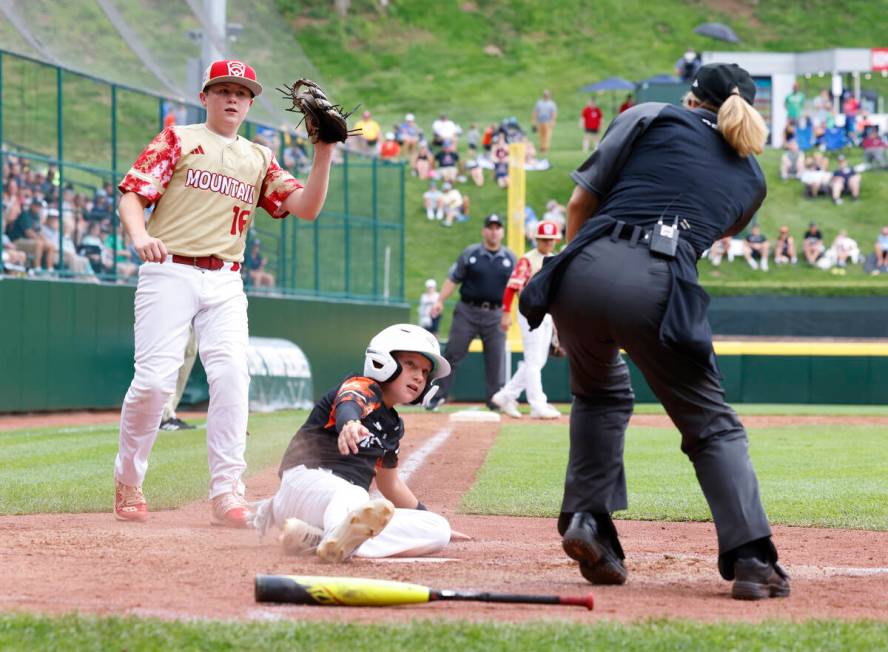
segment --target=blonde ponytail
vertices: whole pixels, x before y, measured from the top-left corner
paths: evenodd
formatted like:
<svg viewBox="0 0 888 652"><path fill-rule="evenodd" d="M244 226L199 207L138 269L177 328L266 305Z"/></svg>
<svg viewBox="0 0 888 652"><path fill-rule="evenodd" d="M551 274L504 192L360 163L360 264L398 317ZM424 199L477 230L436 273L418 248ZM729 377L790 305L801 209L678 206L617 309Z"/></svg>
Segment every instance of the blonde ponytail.
<svg viewBox="0 0 888 652"><path fill-rule="evenodd" d="M768 132L764 120L758 111L741 98L736 88L735 92L726 99L718 110L718 129L729 144L742 157L762 153Z"/></svg>

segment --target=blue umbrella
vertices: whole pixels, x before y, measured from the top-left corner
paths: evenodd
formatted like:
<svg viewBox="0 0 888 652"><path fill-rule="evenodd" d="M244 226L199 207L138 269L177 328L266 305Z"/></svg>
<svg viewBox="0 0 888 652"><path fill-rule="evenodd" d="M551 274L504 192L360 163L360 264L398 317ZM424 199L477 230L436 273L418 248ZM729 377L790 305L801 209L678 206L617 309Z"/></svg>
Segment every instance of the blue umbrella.
<svg viewBox="0 0 888 652"><path fill-rule="evenodd" d="M739 43L739 39L732 29L728 26L720 23L705 23L696 27L693 31L698 34L712 38L725 41L732 43Z"/></svg>
<svg viewBox="0 0 888 652"><path fill-rule="evenodd" d="M610 77L610 78L591 84L585 86L580 89L581 92L611 91L622 90L634 90L636 85L632 82L619 77Z"/></svg>

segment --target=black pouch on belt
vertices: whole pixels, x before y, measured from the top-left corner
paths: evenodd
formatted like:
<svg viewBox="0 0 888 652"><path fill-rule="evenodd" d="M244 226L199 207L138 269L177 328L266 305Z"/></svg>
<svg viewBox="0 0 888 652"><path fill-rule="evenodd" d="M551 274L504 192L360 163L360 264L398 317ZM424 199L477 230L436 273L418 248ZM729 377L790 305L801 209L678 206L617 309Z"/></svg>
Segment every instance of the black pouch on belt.
<svg viewBox="0 0 888 652"><path fill-rule="evenodd" d="M673 225L664 224L661 217L657 224L653 228L651 235L650 250L659 256L666 258L675 258L677 253L679 239L678 216L676 216Z"/></svg>

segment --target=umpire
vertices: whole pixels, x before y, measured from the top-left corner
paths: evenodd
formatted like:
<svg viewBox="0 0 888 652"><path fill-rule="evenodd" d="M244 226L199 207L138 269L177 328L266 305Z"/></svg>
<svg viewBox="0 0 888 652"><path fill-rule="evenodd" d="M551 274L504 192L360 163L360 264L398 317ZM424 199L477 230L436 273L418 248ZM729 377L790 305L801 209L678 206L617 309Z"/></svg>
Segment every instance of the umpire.
<svg viewBox="0 0 888 652"><path fill-rule="evenodd" d="M615 118L597 150L571 176L577 184L568 205L568 247L536 276L521 295L521 310L533 327L549 308L569 359L572 394L569 459L558 527L566 554L579 562L580 573L591 583L623 584L627 578L623 553L610 513L628 508L623 458L624 437L634 401L628 369L619 352L622 347L636 364L682 435L682 451L690 458L711 511L718 538L720 574L733 582L732 597L742 600L789 596L788 577L779 565L748 450L747 434L733 410L725 402L706 313L709 298L697 282L696 261L716 239L742 231L763 201L766 193L764 177L752 153L761 154L768 130L753 106L755 86L747 72L735 65L708 64L697 71L684 107L649 102L632 108Z"/></svg>
<svg viewBox="0 0 888 652"><path fill-rule="evenodd" d="M439 298L431 311L432 317L440 315L445 301L460 283L460 300L454 310L451 327L444 356L451 365L452 373L440 381L437 396L429 406L433 410L444 402L457 367L467 354L471 340L477 336L482 339L485 368L486 402L491 407L490 398L503 386L505 373L505 332L501 330L503 292L516 263L516 255L501 243L505 232L499 215L491 214L485 218L481 232L483 240L466 248L451 267L441 290Z"/></svg>

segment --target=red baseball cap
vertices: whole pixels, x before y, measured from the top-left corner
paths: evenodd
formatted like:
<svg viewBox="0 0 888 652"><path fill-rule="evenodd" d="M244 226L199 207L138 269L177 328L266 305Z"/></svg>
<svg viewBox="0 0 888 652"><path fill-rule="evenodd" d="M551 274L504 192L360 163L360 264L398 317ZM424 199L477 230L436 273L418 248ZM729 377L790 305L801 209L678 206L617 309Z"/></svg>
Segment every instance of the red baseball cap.
<svg viewBox="0 0 888 652"><path fill-rule="evenodd" d="M560 240L561 236L559 228L555 222L545 220L538 223L536 239L549 239Z"/></svg>
<svg viewBox="0 0 888 652"><path fill-rule="evenodd" d="M254 69L241 61L233 60L217 60L210 64L205 72L202 87L203 92L211 85L227 82L237 83L247 88L256 96L262 94L262 86L257 80Z"/></svg>

